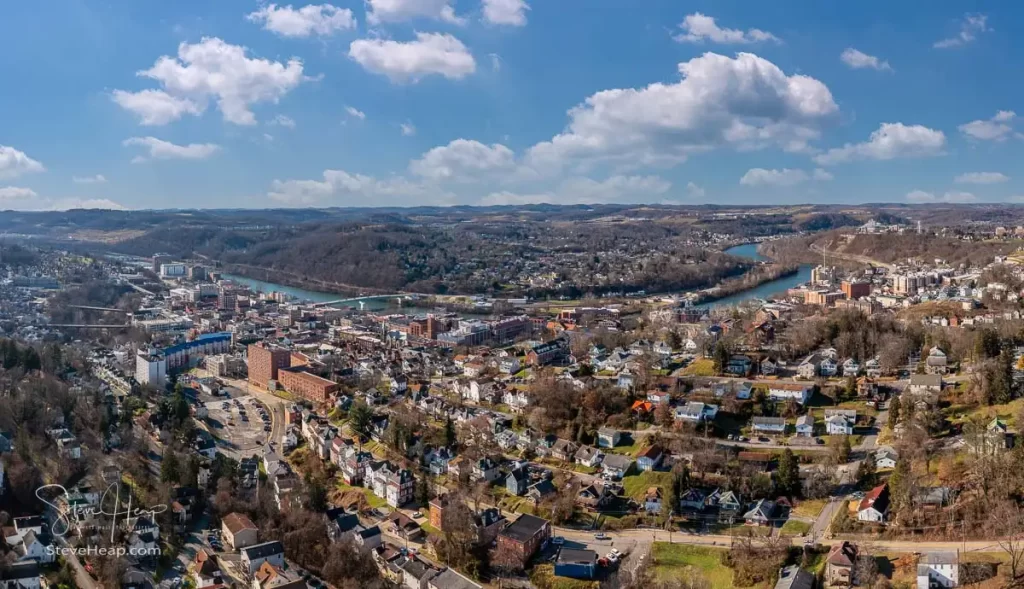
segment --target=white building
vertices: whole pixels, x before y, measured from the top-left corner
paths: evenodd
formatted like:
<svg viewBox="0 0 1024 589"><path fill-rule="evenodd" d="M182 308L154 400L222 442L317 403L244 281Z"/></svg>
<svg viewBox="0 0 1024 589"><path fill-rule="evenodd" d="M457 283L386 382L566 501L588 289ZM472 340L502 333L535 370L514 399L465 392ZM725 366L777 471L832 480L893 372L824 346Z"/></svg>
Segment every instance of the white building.
<svg viewBox="0 0 1024 589"><path fill-rule="evenodd" d="M174 262L176 263L165 263L160 265L160 275L163 277L183 277L186 273L186 266L182 263Z"/></svg>
<svg viewBox="0 0 1024 589"><path fill-rule="evenodd" d="M917 589L932 589L933 587L952 588L959 586L959 557L957 553L931 553L923 556L919 561L917 573Z"/></svg>
<svg viewBox="0 0 1024 589"><path fill-rule="evenodd" d="M161 352L150 350L140 350L136 358L136 380L142 384L150 384L154 386L161 387L166 384L167 374L167 362L165 357Z"/></svg>

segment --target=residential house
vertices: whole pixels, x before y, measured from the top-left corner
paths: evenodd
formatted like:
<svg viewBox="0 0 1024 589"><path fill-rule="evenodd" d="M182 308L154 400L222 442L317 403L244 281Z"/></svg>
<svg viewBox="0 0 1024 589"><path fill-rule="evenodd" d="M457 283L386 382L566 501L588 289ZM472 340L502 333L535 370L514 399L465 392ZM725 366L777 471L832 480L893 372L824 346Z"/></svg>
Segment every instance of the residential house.
<svg viewBox="0 0 1024 589"><path fill-rule="evenodd" d="M704 509L705 503L707 496L701 489L695 488L691 488L682 493L682 494L679 498L679 508L682 510L700 511Z"/></svg>
<svg viewBox="0 0 1024 589"><path fill-rule="evenodd" d="M718 509L718 522L732 524L743 509L743 503L739 496L733 491L728 491L716 495L713 502Z"/></svg>
<svg viewBox="0 0 1024 589"><path fill-rule="evenodd" d="M558 439L552 447L551 450L551 456L556 459L568 462L572 460L579 446L570 440Z"/></svg>
<svg viewBox="0 0 1024 589"><path fill-rule="evenodd" d="M875 453L875 463L876 469L894 469L898 460L898 453L893 448L885 446L887 447L880 447Z"/></svg>
<svg viewBox="0 0 1024 589"><path fill-rule="evenodd" d="M226 543L234 550L237 550L257 544L258 529L248 516L244 514L234 512L229 514L222 519L222 535Z"/></svg>
<svg viewBox="0 0 1024 589"><path fill-rule="evenodd" d="M841 367L842 375L846 377L852 376L856 376L860 371L861 366L857 360L853 358L849 358L843 362Z"/></svg>
<svg viewBox="0 0 1024 589"><path fill-rule="evenodd" d="M476 481L485 481L489 483L498 479L501 475L497 462L488 457L485 457L474 462L472 466L471 480Z"/></svg>
<svg viewBox="0 0 1024 589"><path fill-rule="evenodd" d="M201 549L196 553L191 570L191 574L194 586L201 589L207 587L221 585L223 581L223 576L215 556L205 549Z"/></svg>
<svg viewBox="0 0 1024 589"><path fill-rule="evenodd" d="M784 434L786 427L786 420L783 418L769 417L751 417L751 427L752 431L760 433L779 434Z"/></svg>
<svg viewBox="0 0 1024 589"><path fill-rule="evenodd" d="M482 589L482 586L465 577L453 569L449 568L427 581L426 589Z"/></svg>
<svg viewBox="0 0 1024 589"><path fill-rule="evenodd" d="M789 565L780 570L779 577L775 585L775 589L814 589L815 583L815 577L810 573L802 569L797 565Z"/></svg>
<svg viewBox="0 0 1024 589"><path fill-rule="evenodd" d="M39 564L33 561L26 561L22 562L17 562L0 568L0 589L40 589L42 586Z"/></svg>
<svg viewBox="0 0 1024 589"><path fill-rule="evenodd" d="M645 449L637 455L637 466L642 471L653 471L661 464L664 454L662 448L656 444Z"/></svg>
<svg viewBox="0 0 1024 589"><path fill-rule="evenodd" d="M645 494L644 505L645 511L649 513L660 513L662 506L662 493L660 487L653 486L648 488Z"/></svg>
<svg viewBox="0 0 1024 589"><path fill-rule="evenodd" d="M592 579L596 575L598 554L592 550L584 549L571 549L562 547L555 558L554 573L557 576L581 579Z"/></svg>
<svg viewBox="0 0 1024 589"><path fill-rule="evenodd" d="M596 467L601 461L604 455L598 450L588 446L581 446L574 455L575 462L584 466L592 468Z"/></svg>
<svg viewBox="0 0 1024 589"><path fill-rule="evenodd" d="M307 589L306 579L300 574L300 570L285 566L283 567L275 566L269 562L263 562L252 576L252 589Z"/></svg>
<svg viewBox="0 0 1024 589"><path fill-rule="evenodd" d="M877 358L872 358L867 361L864 366L866 375L870 378L877 378L882 376L882 369L880 360Z"/></svg>
<svg viewBox="0 0 1024 589"><path fill-rule="evenodd" d="M391 512L385 520L386 527L390 529L393 535L406 541L417 542L424 536L424 532L420 525L399 510L396 510Z"/></svg>
<svg viewBox="0 0 1024 589"><path fill-rule="evenodd" d="M615 493L609 485L596 481L580 489L576 497L576 503L588 509L600 510L608 506L615 499Z"/></svg>
<svg viewBox="0 0 1024 589"><path fill-rule="evenodd" d="M344 482L348 485L353 486L362 485L365 478L365 471L368 464L373 461L373 456L370 452L360 451L351 451L343 460L341 467L341 471Z"/></svg>
<svg viewBox="0 0 1024 589"><path fill-rule="evenodd" d="M937 395L941 392L943 383L940 375L936 374L928 374L922 375L916 374L911 376L908 391L912 396L926 396Z"/></svg>
<svg viewBox="0 0 1024 589"><path fill-rule="evenodd" d="M845 540L832 546L826 559L825 580L828 585L834 587L850 587L855 584L855 571L858 554L857 546Z"/></svg>
<svg viewBox="0 0 1024 589"><path fill-rule="evenodd" d="M384 497L389 505L393 508L397 508L412 501L414 493L415 482L415 478L412 472L408 469L401 469L388 473L385 484L385 490Z"/></svg>
<svg viewBox="0 0 1024 589"><path fill-rule="evenodd" d="M746 524L756 526L766 526L772 524L776 513L777 507L775 502L767 499L761 499L754 504L755 505L742 516Z"/></svg>
<svg viewBox="0 0 1024 589"><path fill-rule="evenodd" d="M501 401L508 406L513 413L522 413L529 405L529 396L525 390L514 388L505 390Z"/></svg>
<svg viewBox="0 0 1024 589"><path fill-rule="evenodd" d="M948 360L946 355L941 349L937 347L932 347L925 361L925 372L928 374L942 375L947 373L948 367Z"/></svg>
<svg viewBox="0 0 1024 589"><path fill-rule="evenodd" d="M373 550L381 546L383 542L382 534L379 526L375 525L368 527L358 526L353 537L353 541L360 551L366 553Z"/></svg>
<svg viewBox="0 0 1024 589"><path fill-rule="evenodd" d="M706 420L713 421L718 411L718 406L716 405L693 401L676 408L674 418L678 422L699 423Z"/></svg>
<svg viewBox="0 0 1024 589"><path fill-rule="evenodd" d="M773 382L768 385L768 398L775 401L782 401L793 400L802 405L806 404L811 397L813 392L813 385L803 385L795 383L787 383Z"/></svg>
<svg viewBox="0 0 1024 589"><path fill-rule="evenodd" d="M857 414L855 410L832 409L826 409L824 413L826 428L826 432L830 435L852 435L856 419Z"/></svg>
<svg viewBox="0 0 1024 589"><path fill-rule="evenodd" d="M267 562L274 566L279 568L284 566L284 551L283 546L280 541L270 541L259 544L252 545L241 549L241 559L240 559L242 570L249 575L253 575L260 567L263 563Z"/></svg>
<svg viewBox="0 0 1024 589"><path fill-rule="evenodd" d="M799 417L796 422L796 434L800 437L813 437L814 433L814 416L810 414L806 414Z"/></svg>
<svg viewBox="0 0 1024 589"><path fill-rule="evenodd" d="M803 360L797 367L796 371L798 376L806 380L811 380L815 378L819 375L819 366L821 362L821 358L817 354L812 354Z"/></svg>
<svg viewBox="0 0 1024 589"><path fill-rule="evenodd" d="M760 362L759 367L761 375L768 376L776 375L778 367L775 361L770 358L766 357Z"/></svg>
<svg viewBox="0 0 1024 589"><path fill-rule="evenodd" d="M555 494L557 490L549 479L543 479L528 486L527 491L527 497L531 499L535 505L547 498Z"/></svg>
<svg viewBox="0 0 1024 589"><path fill-rule="evenodd" d="M521 568L525 568L526 565L541 547L551 537L551 525L547 520L527 514L522 514L513 522L502 529L498 536L498 550L506 551L517 559Z"/></svg>
<svg viewBox="0 0 1024 589"><path fill-rule="evenodd" d="M857 519L860 521L881 523L885 521L889 510L889 492L887 484L882 484L870 490L859 503L857 511Z"/></svg>
<svg viewBox="0 0 1024 589"><path fill-rule="evenodd" d="M633 466L634 460L628 456L610 453L604 456L602 463L602 472L614 479L620 479L626 475Z"/></svg>
<svg viewBox="0 0 1024 589"><path fill-rule="evenodd" d="M620 431L607 427L601 427L597 433L597 446L601 448L613 448L618 445L622 437Z"/></svg>
<svg viewBox="0 0 1024 589"><path fill-rule="evenodd" d="M745 376L750 372L752 365L752 361L750 357L745 355L733 355L724 368L725 373L737 376Z"/></svg>
<svg viewBox="0 0 1024 589"><path fill-rule="evenodd" d="M526 468L521 467L511 470L506 477L506 488L509 493L515 496L521 496L526 494L530 480L528 472Z"/></svg>
<svg viewBox="0 0 1024 589"><path fill-rule="evenodd" d="M507 520L497 508L485 508L473 515L472 526L476 533L476 544L479 546L489 546L496 538L507 522Z"/></svg>
<svg viewBox="0 0 1024 589"><path fill-rule="evenodd" d="M917 589L933 589L937 587L945 589L959 587L960 567L959 554L954 552L948 553L929 553L924 555L918 560L917 575Z"/></svg>

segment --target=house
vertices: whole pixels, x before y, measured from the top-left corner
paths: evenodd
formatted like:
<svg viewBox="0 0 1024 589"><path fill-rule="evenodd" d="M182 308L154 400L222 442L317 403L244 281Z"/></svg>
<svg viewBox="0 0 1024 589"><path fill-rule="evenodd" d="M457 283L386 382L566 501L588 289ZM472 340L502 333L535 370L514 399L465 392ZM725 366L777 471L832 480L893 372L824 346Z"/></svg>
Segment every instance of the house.
<svg viewBox="0 0 1024 589"><path fill-rule="evenodd" d="M830 409L826 409L824 413L826 428L826 432L830 435L852 435L854 426L856 422L856 410Z"/></svg>
<svg viewBox="0 0 1024 589"><path fill-rule="evenodd" d="M353 542L361 551L365 553L375 549L382 545L383 541L381 531L378 525L365 528L361 526L356 528L356 532L353 537Z"/></svg>
<svg viewBox="0 0 1024 589"><path fill-rule="evenodd" d="M617 454L607 454L602 461L602 472L614 479L620 479L626 475L633 466L634 461L631 457Z"/></svg>
<svg viewBox="0 0 1024 589"><path fill-rule="evenodd" d="M919 559L917 569L917 589L925 589L942 588L947 589L959 586L959 579L960 565L958 553L930 553L924 555Z"/></svg>
<svg viewBox="0 0 1024 589"><path fill-rule="evenodd" d="M577 444L569 440L562 439L558 439L551 448L551 456L556 459L568 462L573 458L578 448Z"/></svg>
<svg viewBox="0 0 1024 589"><path fill-rule="evenodd" d="M248 575L253 575L260 567L263 563L267 562L274 566L279 568L284 566L284 552L283 545L278 541L271 541L249 546L241 549L241 558L240 560L242 568Z"/></svg>
<svg viewBox="0 0 1024 589"><path fill-rule="evenodd" d="M765 357L760 363L759 366L761 374L765 376L771 376L776 374L778 367L776 363L770 358Z"/></svg>
<svg viewBox="0 0 1024 589"><path fill-rule="evenodd" d="M860 377L857 381L857 391L858 397L865 398L870 398L872 399L877 397L879 393L879 384L871 377Z"/></svg>
<svg viewBox="0 0 1024 589"><path fill-rule="evenodd" d="M528 486L527 491L527 496L536 504L543 500L543 499L556 493L557 490L549 479L543 479Z"/></svg>
<svg viewBox="0 0 1024 589"><path fill-rule="evenodd" d="M500 478L501 474L498 468L498 464L488 456L473 463L471 477L472 481L485 481L489 483L494 481Z"/></svg>
<svg viewBox="0 0 1024 589"><path fill-rule="evenodd" d="M509 493L515 496L521 496L526 494L530 479L526 468L521 467L511 470L506 477L506 488Z"/></svg>
<svg viewBox="0 0 1024 589"><path fill-rule="evenodd" d="M835 359L828 357L824 357L818 364L818 374L821 376L826 378L836 376L839 370L839 366Z"/></svg>
<svg viewBox="0 0 1024 589"><path fill-rule="evenodd" d="M769 384L768 389L768 398L775 401L786 401L791 399L802 405L806 404L812 395L814 387L810 384L804 385L793 383L786 383L774 382Z"/></svg>
<svg viewBox="0 0 1024 589"><path fill-rule="evenodd" d="M786 427L786 420L783 418L769 417L753 417L751 420L751 427L752 431L756 432L776 434L784 434Z"/></svg>
<svg viewBox="0 0 1024 589"><path fill-rule="evenodd" d="M646 400L654 405L667 404L671 404L671 395L670 393L657 390L647 392Z"/></svg>
<svg viewBox="0 0 1024 589"><path fill-rule="evenodd" d="M0 568L0 589L40 589L41 585L41 576L38 563L31 561L25 561L23 562L17 562Z"/></svg>
<svg viewBox="0 0 1024 589"><path fill-rule="evenodd" d="M430 565L430 564L414 555L405 556L400 562L393 563L401 571L400 576L402 580L402 586L408 589L424 589L431 578L432 578L441 572Z"/></svg>
<svg viewBox="0 0 1024 589"><path fill-rule="evenodd" d="M225 542L234 550L237 550L257 544L258 529L248 516L236 512L229 514L222 519L222 534Z"/></svg>
<svg viewBox="0 0 1024 589"><path fill-rule="evenodd" d="M678 422L699 423L707 420L712 421L718 413L718 405L708 404L700 402L690 402L685 405L676 408L674 418Z"/></svg>
<svg viewBox="0 0 1024 589"><path fill-rule="evenodd" d="M860 369L860 364L855 358L850 358L843 362L841 367L842 375L847 377L851 376L855 376L859 373Z"/></svg>
<svg viewBox="0 0 1024 589"><path fill-rule="evenodd" d="M551 525L547 520L527 514L522 514L513 522L502 529L497 538L499 550L505 551L516 558L521 568L525 566L541 547L551 537Z"/></svg>
<svg viewBox="0 0 1024 589"><path fill-rule="evenodd" d="M662 506L662 493L659 487L654 486L648 488L645 495L644 506L645 511L649 513L660 513Z"/></svg>
<svg viewBox="0 0 1024 589"><path fill-rule="evenodd" d="M800 437L813 437L814 433L814 417L810 413L799 417L796 422L796 434Z"/></svg>
<svg viewBox="0 0 1024 589"><path fill-rule="evenodd" d="M765 499L760 499L754 506L743 515L746 525L761 526L771 525L775 516L776 510L776 506L775 502Z"/></svg>
<svg viewBox="0 0 1024 589"><path fill-rule="evenodd" d="M534 347L527 353L526 360L528 365L533 366L541 366L553 363L567 356L569 352L569 345L567 339L559 338Z"/></svg>
<svg viewBox="0 0 1024 589"><path fill-rule="evenodd" d="M890 447L880 447L875 453L875 463L876 469L894 469L898 460L898 453Z"/></svg>
<svg viewBox="0 0 1024 589"><path fill-rule="evenodd" d="M859 521L872 522L884 522L887 516L889 508L889 490L885 483L874 488L865 495L858 506L857 518Z"/></svg>
<svg viewBox="0 0 1024 589"><path fill-rule="evenodd" d="M609 485L597 481L581 488L576 497L576 502L586 508L599 510L608 506L615 498L615 494Z"/></svg>
<svg viewBox="0 0 1024 589"><path fill-rule="evenodd" d="M223 579L222 573L216 559L213 554L204 549L200 549L195 556L191 570L195 587L202 588L221 584Z"/></svg>
<svg viewBox="0 0 1024 589"><path fill-rule="evenodd" d="M424 532L420 525L399 510L396 510L391 512L385 520L387 529L390 529L392 534L397 537L407 541L417 542L424 536Z"/></svg>
<svg viewBox="0 0 1024 589"><path fill-rule="evenodd" d="M947 356L938 346L931 348L925 362L925 370L926 374L942 375L947 373L948 368L947 363Z"/></svg>
<svg viewBox="0 0 1024 589"><path fill-rule="evenodd" d="M851 587L855 582L855 569L858 553L857 546L847 541L842 541L841 543L833 545L826 559L825 582L832 587Z"/></svg>
<svg viewBox="0 0 1024 589"><path fill-rule="evenodd" d="M595 468L601 461L604 455L598 450L588 446L581 446L574 455L575 463L588 467Z"/></svg>
<svg viewBox="0 0 1024 589"><path fill-rule="evenodd" d="M908 388L911 395L918 395L925 396L938 395L942 389L942 379L940 375L936 374L930 374L920 375L916 374L910 376L910 383Z"/></svg>
<svg viewBox="0 0 1024 589"><path fill-rule="evenodd" d="M482 589L482 586L465 577L453 569L449 568L437 575L427 581L426 589Z"/></svg>
<svg viewBox="0 0 1024 589"><path fill-rule="evenodd" d="M736 517L743 508L743 503L738 495L732 491L725 491L727 492L715 495L713 502L718 508L719 512L718 517L718 522L731 524L735 522Z"/></svg>
<svg viewBox="0 0 1024 589"><path fill-rule="evenodd" d="M642 471L653 471L661 464L663 457L663 451L660 446L656 444L645 449L637 455L637 466Z"/></svg>
<svg viewBox="0 0 1024 589"><path fill-rule="evenodd" d="M597 431L597 446L601 448L613 448L618 445L621 440L621 432L612 428L602 427Z"/></svg>
<svg viewBox="0 0 1024 589"><path fill-rule="evenodd" d="M472 526L476 533L476 542L478 546L489 546L495 539L500 531L508 521L497 508L487 508L479 511L473 515Z"/></svg>
<svg viewBox="0 0 1024 589"><path fill-rule="evenodd" d="M732 355L724 368L725 373L737 376L745 376L750 372L752 365L752 361L749 356L741 355Z"/></svg>
<svg viewBox="0 0 1024 589"><path fill-rule="evenodd" d="M864 366L865 370L865 374L870 378L877 378L881 376L883 371L882 372L881 361L877 358L872 358L866 362Z"/></svg>
<svg viewBox="0 0 1024 589"><path fill-rule="evenodd" d="M821 361L820 357L812 354L803 360L797 367L796 371L798 376L806 380L810 380L816 378L819 373L819 365Z"/></svg>
<svg viewBox="0 0 1024 589"><path fill-rule="evenodd" d="M707 496L701 489L695 488L691 488L682 493L679 499L679 508L683 510L688 510L699 511L703 510Z"/></svg>
<svg viewBox="0 0 1024 589"><path fill-rule="evenodd" d="M307 589L306 579L303 578L299 570L288 567L278 567L273 565L269 562L264 562L252 576L252 589Z"/></svg>
<svg viewBox="0 0 1024 589"><path fill-rule="evenodd" d="M775 589L813 589L815 585L815 577L810 573L802 569L797 565L791 565L785 567L780 570L778 579L775 585Z"/></svg>
<svg viewBox="0 0 1024 589"><path fill-rule="evenodd" d="M584 579L591 579L595 576L598 556L594 550L561 548L556 557L554 568L554 574L557 576Z"/></svg>

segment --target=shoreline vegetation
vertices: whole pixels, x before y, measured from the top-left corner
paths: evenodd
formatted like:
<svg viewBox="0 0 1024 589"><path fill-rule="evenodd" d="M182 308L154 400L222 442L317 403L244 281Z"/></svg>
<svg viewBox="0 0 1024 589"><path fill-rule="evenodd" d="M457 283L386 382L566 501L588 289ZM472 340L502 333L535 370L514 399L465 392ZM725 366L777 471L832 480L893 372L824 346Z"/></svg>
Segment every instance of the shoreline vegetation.
<svg viewBox="0 0 1024 589"><path fill-rule="evenodd" d="M764 284L799 273L799 265L767 263L756 267L739 277L724 281L715 287L699 293L700 295L695 304L709 303L729 297L742 292L756 288Z"/></svg>

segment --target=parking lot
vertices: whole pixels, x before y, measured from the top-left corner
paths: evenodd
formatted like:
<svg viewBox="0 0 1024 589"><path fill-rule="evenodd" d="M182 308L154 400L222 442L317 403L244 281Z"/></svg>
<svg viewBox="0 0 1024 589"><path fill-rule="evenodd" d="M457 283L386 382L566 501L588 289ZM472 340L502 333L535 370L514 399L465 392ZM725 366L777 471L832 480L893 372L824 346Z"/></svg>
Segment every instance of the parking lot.
<svg viewBox="0 0 1024 589"><path fill-rule="evenodd" d="M236 459L243 456L249 456L258 451L269 439L271 428L270 416L265 405L252 397L242 394L230 398L214 397L203 403L207 410L206 422L215 436L221 440L221 449Z"/></svg>

